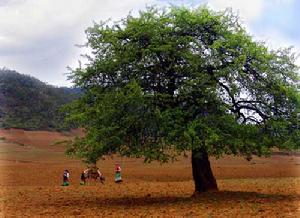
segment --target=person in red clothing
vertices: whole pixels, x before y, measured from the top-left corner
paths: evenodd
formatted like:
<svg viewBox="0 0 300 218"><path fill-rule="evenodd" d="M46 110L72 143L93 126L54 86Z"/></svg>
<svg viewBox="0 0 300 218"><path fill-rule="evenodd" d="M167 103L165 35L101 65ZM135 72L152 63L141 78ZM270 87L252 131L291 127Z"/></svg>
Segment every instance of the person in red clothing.
<svg viewBox="0 0 300 218"><path fill-rule="evenodd" d="M121 168L119 163L116 163L115 166L115 182L118 183L122 182L121 173Z"/></svg>

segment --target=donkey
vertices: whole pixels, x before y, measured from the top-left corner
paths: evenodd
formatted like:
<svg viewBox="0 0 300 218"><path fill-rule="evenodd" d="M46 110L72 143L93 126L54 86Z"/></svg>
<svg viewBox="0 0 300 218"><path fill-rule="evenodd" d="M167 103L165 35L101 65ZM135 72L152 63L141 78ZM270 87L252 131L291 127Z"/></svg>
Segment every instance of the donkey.
<svg viewBox="0 0 300 218"><path fill-rule="evenodd" d="M99 177L99 181L103 184L104 184L105 178L102 174L98 168L89 168L85 170L84 170L82 174L81 179L84 183L85 184L86 179L93 179L94 181L98 180Z"/></svg>

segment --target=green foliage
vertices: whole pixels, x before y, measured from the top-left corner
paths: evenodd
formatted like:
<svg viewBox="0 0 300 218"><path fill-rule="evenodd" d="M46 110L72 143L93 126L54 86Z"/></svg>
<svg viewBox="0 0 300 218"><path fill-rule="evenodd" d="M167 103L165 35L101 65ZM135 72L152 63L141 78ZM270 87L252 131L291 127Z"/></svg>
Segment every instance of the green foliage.
<svg viewBox="0 0 300 218"><path fill-rule="evenodd" d="M188 150L205 148L209 154L219 157L223 154L243 155L249 159L253 155L268 155L272 147L291 149L299 149L299 126L297 116L299 109L299 94L296 88L298 81L294 55L289 48L271 52L263 43L255 42L240 25L236 16L229 11L217 13L206 8L190 9L173 7L164 11L151 7L140 13L138 17L129 16L121 21L110 25L106 23L96 24L86 31L89 46L93 54L87 67L75 69L70 76L76 85L84 90L85 95L65 109L68 113L68 121L76 122L86 130L85 138L79 138L69 146L68 153L77 155L93 163L103 155L117 153L128 156L145 157L145 161L157 160L165 162Z"/></svg>
<svg viewBox="0 0 300 218"><path fill-rule="evenodd" d="M0 69L0 128L20 128L30 130L61 130L70 128L72 126L64 124L64 114L59 111L61 106L79 97L79 92L68 88L57 88L46 84L32 77L20 74L16 72L3 68L5 69Z"/></svg>

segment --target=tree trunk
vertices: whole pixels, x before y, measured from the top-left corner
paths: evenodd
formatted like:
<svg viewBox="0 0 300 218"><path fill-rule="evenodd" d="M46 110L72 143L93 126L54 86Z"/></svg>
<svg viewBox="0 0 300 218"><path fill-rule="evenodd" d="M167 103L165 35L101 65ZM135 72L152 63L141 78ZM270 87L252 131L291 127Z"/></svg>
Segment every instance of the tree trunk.
<svg viewBox="0 0 300 218"><path fill-rule="evenodd" d="M195 194L208 191L214 191L218 190L216 180L212 172L207 152L203 149L195 149L193 150L192 151L192 169L193 177L195 185Z"/></svg>

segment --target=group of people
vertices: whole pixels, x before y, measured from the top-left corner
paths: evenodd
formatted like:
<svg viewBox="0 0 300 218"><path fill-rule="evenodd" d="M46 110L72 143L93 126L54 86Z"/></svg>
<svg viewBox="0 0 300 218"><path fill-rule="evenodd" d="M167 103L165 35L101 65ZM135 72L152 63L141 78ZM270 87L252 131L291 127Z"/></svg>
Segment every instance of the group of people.
<svg viewBox="0 0 300 218"><path fill-rule="evenodd" d="M80 182L81 185L85 185L86 184L86 180L87 178L91 178L95 180L99 179L101 183L104 183L105 179L105 178L98 168L94 165L90 167L89 167L81 173ZM115 182L118 183L122 182L121 171L121 169L120 164L116 163L115 166ZM69 186L70 182L70 174L69 170L65 169L63 175L63 182L62 186Z"/></svg>

